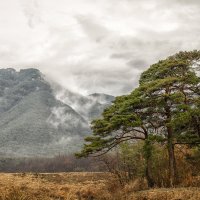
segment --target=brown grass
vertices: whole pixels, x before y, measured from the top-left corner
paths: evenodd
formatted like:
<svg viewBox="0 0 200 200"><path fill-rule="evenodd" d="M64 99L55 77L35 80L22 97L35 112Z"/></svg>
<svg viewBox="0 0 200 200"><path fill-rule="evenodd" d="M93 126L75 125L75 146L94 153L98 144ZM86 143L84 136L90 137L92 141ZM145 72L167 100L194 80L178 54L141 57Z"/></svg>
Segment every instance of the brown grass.
<svg viewBox="0 0 200 200"><path fill-rule="evenodd" d="M48 174L33 174L0 174L0 200L27 200L31 199L44 200L60 200L91 199L95 199L104 200L111 199L114 191L116 187L116 184L112 187L112 183L116 183L115 178L111 175L106 173L70 173Z"/></svg>
<svg viewBox="0 0 200 200"><path fill-rule="evenodd" d="M152 190L144 191L137 192L133 194L128 198L131 200L199 200L200 198L200 188L182 188L166 189L162 188L160 189L156 189Z"/></svg>
<svg viewBox="0 0 200 200"><path fill-rule="evenodd" d="M185 200L196 200L200 199L200 193L199 188L188 188L166 189L159 189L139 191L137 190L146 189L146 182L143 180L133 182L127 185L123 188L119 185L115 177L108 173L85 173L82 172L78 173L64 173L48 174L50 173L42 174L33 173L11 174L0 174L0 200L124 200Z"/></svg>

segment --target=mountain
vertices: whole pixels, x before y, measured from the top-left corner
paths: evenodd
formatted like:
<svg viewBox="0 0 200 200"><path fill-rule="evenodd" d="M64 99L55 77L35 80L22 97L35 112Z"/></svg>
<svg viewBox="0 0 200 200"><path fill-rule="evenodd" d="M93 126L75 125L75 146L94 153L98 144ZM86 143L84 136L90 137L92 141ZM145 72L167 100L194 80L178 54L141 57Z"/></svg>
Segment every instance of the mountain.
<svg viewBox="0 0 200 200"><path fill-rule="evenodd" d="M18 71L10 68L8 69L0 69L0 155L3 156L53 156L57 154L64 154L73 152L79 149L82 144L84 137L91 132L89 125L91 120L97 117L100 117L103 110L110 104L114 97L104 94L92 94L88 96L83 96L64 89L59 86L55 86L51 84L46 80L44 75L38 69L26 69Z"/></svg>

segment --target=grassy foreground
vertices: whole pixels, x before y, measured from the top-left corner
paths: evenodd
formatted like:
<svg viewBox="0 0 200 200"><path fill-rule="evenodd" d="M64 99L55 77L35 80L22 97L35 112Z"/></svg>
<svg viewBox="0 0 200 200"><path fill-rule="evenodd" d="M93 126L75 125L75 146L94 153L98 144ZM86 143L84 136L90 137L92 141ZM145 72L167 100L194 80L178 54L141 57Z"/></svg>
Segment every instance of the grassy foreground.
<svg viewBox="0 0 200 200"><path fill-rule="evenodd" d="M167 189L137 190L145 186L143 184L136 182L126 185L123 189L118 185L117 181L111 174L107 173L85 173L82 172L78 173L65 173L47 174L49 173L43 174L24 173L20 174L10 174L0 173L0 200L96 200L142 200L196 200L200 199L200 188L181 188Z"/></svg>

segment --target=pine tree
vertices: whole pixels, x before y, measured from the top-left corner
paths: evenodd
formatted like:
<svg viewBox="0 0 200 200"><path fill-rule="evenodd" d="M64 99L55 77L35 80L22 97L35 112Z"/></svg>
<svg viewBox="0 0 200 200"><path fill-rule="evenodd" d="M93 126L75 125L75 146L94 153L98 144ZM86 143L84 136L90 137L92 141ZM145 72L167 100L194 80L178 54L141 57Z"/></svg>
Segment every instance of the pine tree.
<svg viewBox="0 0 200 200"><path fill-rule="evenodd" d="M150 176L151 146L153 141L161 142L165 142L168 148L169 162L169 182L170 186L174 185L177 179L177 174L174 150L174 145L178 143L197 144L199 140L200 136L199 132L200 128L200 79L195 72L194 67L198 67L198 63L200 59L200 51L193 51L191 52L181 52L172 56L153 65L142 74L139 81L139 87L134 90L131 94L123 96L117 97L113 104L103 112L101 119L94 120L91 127L93 132L92 136L85 138L86 143L81 152L76 155L79 156L87 156L91 154L95 154L102 155L121 143L130 140L144 140L145 144L146 174L149 186L153 186L153 181Z"/></svg>

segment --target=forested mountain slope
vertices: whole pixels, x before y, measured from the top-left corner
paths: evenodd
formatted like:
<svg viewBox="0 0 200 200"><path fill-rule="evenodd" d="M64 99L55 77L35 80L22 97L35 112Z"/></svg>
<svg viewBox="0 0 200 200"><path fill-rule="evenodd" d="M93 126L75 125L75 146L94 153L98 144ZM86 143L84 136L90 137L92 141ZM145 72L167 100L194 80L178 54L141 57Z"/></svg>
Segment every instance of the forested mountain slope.
<svg viewBox="0 0 200 200"><path fill-rule="evenodd" d="M11 68L9 69L0 69L0 154L4 156L52 156L58 154L64 154L76 151L82 144L82 138L90 132L89 124L91 119L95 117L99 117L104 108L112 102L110 101L102 102L92 96L82 96L66 90L62 88L63 95L60 99L56 96L57 92L51 88L53 88L45 79L43 74L38 69L25 69L18 72ZM114 100L114 97L109 99L110 100Z"/></svg>

